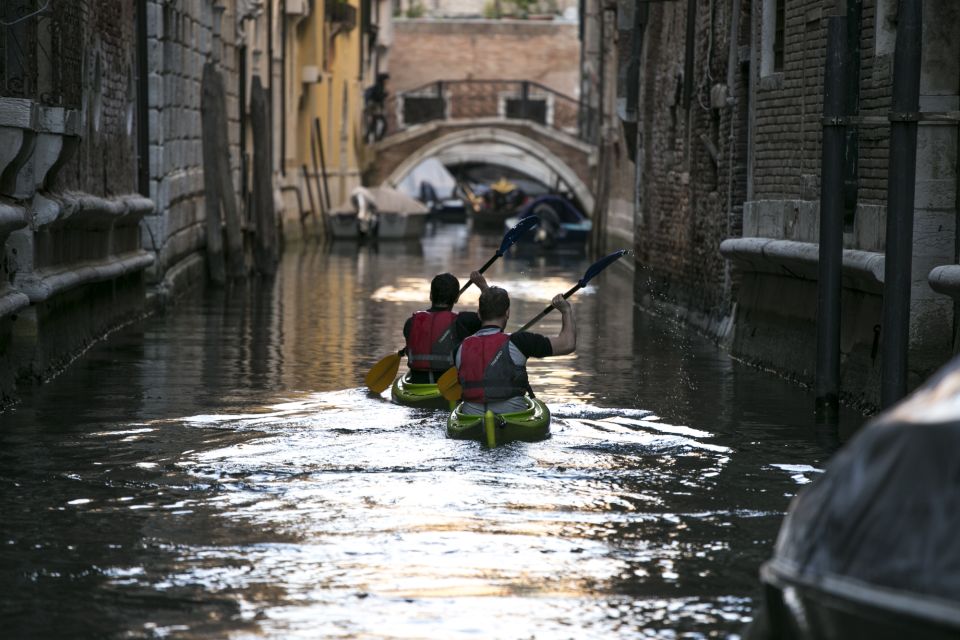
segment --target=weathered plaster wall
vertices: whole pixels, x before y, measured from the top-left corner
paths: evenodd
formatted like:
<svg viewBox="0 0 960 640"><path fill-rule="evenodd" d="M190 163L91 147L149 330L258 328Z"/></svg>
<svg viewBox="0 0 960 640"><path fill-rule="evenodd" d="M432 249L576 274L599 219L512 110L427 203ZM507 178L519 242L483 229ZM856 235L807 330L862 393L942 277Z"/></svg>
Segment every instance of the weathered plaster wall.
<svg viewBox="0 0 960 640"><path fill-rule="evenodd" d="M472 79L497 80L527 80L536 81L565 95L576 97L578 91L580 51L576 24L545 21L483 20L419 20L397 20L394 24L394 39L390 63L390 92L399 93L439 80Z"/></svg>

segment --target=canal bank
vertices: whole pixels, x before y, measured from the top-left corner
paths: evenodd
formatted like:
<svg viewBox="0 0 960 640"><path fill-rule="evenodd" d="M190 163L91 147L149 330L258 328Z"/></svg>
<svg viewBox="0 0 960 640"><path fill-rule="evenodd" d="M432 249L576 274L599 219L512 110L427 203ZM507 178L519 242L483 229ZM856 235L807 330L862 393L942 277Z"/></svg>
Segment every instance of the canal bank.
<svg viewBox="0 0 960 640"><path fill-rule="evenodd" d="M531 381L556 416L551 440L490 451L444 437L444 414L412 411L362 392L362 373L380 357L400 347L402 321L426 302L429 276L447 268L462 278L495 250L494 238L468 237L462 227L447 227L411 246L305 248L284 256L276 281L189 299L171 311L115 333L48 385L33 388L0 428L0 566L0 609L14 637L59 637L65 627L85 636L168 637L531 637L675 637L683 632L721 638L741 630L757 597L757 568L767 559L790 497L813 478L834 447L810 428L810 394L769 375L738 364L705 338L635 309L628 271L609 269L572 300L581 332L576 355L531 363ZM587 260L509 256L490 269L489 281L509 288L518 325L581 275ZM549 317L537 328L548 334L559 329L559 317ZM845 415L845 428L856 427L858 417Z"/></svg>

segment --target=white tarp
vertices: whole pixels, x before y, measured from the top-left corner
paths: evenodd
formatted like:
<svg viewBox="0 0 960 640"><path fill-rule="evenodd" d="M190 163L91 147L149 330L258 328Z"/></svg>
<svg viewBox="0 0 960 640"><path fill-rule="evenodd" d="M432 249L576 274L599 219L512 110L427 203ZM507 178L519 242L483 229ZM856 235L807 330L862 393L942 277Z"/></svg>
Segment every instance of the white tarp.
<svg viewBox="0 0 960 640"><path fill-rule="evenodd" d="M370 204L377 213L427 214L429 210L424 204L402 192L387 186L378 187L356 187L351 194L351 209L360 211L365 203Z"/></svg>
<svg viewBox="0 0 960 640"><path fill-rule="evenodd" d="M431 157L424 160L420 163L397 185L397 189L414 198L419 198L421 194L421 186L425 181L432 186L440 200L452 199L457 185L455 178L439 160Z"/></svg>

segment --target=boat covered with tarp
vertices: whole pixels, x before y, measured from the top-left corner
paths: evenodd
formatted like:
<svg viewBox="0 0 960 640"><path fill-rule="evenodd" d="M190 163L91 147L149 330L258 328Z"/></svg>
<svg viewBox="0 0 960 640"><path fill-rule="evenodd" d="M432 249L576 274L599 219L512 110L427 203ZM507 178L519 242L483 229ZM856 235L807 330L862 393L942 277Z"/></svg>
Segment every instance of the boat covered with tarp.
<svg viewBox="0 0 960 640"><path fill-rule="evenodd" d="M429 210L424 204L400 191L388 186L378 187L358 187L353 190L348 201L332 212L330 218L331 232L334 238L351 238L366 237L384 240L399 239L415 239L423 235Z"/></svg>
<svg viewBox="0 0 960 640"><path fill-rule="evenodd" d="M399 191L424 203L430 211L432 216L442 221L463 222L466 218L465 204L460 194L457 180L438 159L430 157L421 162L402 179L396 186Z"/></svg>
<svg viewBox="0 0 960 640"><path fill-rule="evenodd" d="M824 474L794 498L778 537L773 558L761 568L764 600L745 636L751 640L763 638L844 639L960 638L960 358L955 358L915 393L868 424L828 463Z"/></svg>

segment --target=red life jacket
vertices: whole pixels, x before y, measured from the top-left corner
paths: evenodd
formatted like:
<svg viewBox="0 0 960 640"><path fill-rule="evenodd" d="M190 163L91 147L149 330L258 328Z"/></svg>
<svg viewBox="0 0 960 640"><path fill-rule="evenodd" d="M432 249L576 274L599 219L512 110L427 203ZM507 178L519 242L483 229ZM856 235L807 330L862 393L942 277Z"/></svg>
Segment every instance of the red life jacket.
<svg viewBox="0 0 960 640"><path fill-rule="evenodd" d="M503 400L523 395L530 389L525 367L515 363L509 355L510 343L510 335L502 332L471 336L465 339L460 348L460 364L458 368L458 375L462 390L463 401L481 403Z"/></svg>
<svg viewBox="0 0 960 640"><path fill-rule="evenodd" d="M414 313L406 348L409 367L414 370L425 371L445 371L454 365L453 354L456 344L454 324L458 314L450 311L421 311Z"/></svg>

